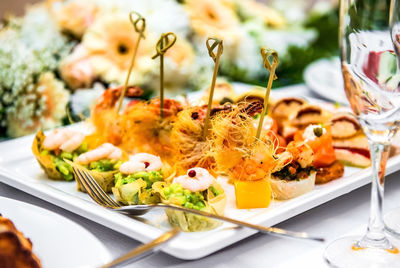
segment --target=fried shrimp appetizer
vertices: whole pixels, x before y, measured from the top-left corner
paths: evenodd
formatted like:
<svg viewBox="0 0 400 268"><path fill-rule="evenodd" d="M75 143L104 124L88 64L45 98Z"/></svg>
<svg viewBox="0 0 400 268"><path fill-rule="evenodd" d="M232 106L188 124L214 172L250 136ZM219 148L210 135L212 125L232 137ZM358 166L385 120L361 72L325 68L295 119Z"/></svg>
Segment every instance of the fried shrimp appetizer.
<svg viewBox="0 0 400 268"><path fill-rule="evenodd" d="M213 165L213 159L209 155L209 145L206 140L202 137L206 112L206 106L198 106L185 109L179 113L175 122L173 123L171 131L171 145L174 150L173 161L176 165L179 174L185 173L187 169L197 166L199 167L208 168Z"/></svg>
<svg viewBox="0 0 400 268"><path fill-rule="evenodd" d="M89 137L90 143L97 146L103 143L108 142L120 147L128 153L132 153L145 152L167 157L171 154L171 149L169 137L172 123L176 117L176 114L182 109L182 105L177 101L170 99L165 99L163 105L163 117L161 117L160 104L160 100L156 98L147 101L135 99L129 102L121 113L117 113L116 105L121 93L122 87L108 89L98 100L91 113L91 122L96 128L95 133ZM128 89L127 96L134 97L140 96L143 92L140 88L132 87Z"/></svg>
<svg viewBox="0 0 400 268"><path fill-rule="evenodd" d="M254 126L254 116L262 110L262 105L257 102L252 103L243 103L235 106L231 106L229 110L216 114L211 120L211 125L210 136L208 140L210 150L215 162L214 172L225 174L239 163L243 155L247 153L248 149L252 147L255 141L256 129ZM265 132L263 132L262 139L268 139Z"/></svg>
<svg viewBox="0 0 400 268"><path fill-rule="evenodd" d="M244 209L255 208L264 208L269 206L272 197L270 184L269 180L272 173L286 165L289 162L282 159L284 155L277 155L276 150L280 145L270 137L271 127L268 126L268 121L261 133L260 139L256 139L256 128L254 124L255 116L261 111L262 105L258 102L254 102L249 104L243 103L235 107L230 111L216 116L212 121L212 135L209 141L216 164L217 172L227 174L235 187L236 204L238 208Z"/></svg>
<svg viewBox="0 0 400 268"><path fill-rule="evenodd" d="M132 101L127 107L123 114L121 122L122 138L121 147L130 153L146 152L157 155L163 158L169 158L172 152L170 137L172 126L178 112L182 110L181 104L177 101L170 99L165 99L164 101L163 118L161 118L160 111L160 100L156 98L149 101Z"/></svg>
<svg viewBox="0 0 400 268"><path fill-rule="evenodd" d="M97 146L103 143L108 142L113 144L119 146L122 142L123 129L121 127L121 123L122 117L118 113L116 109L116 105L120 97L122 91L122 87L114 87L116 88L111 88L105 91L102 95L97 101L91 112L90 122L95 126L96 130L94 134L89 137L90 143L95 146ZM143 95L143 90L137 87L128 87L126 95L132 97L137 97Z"/></svg>

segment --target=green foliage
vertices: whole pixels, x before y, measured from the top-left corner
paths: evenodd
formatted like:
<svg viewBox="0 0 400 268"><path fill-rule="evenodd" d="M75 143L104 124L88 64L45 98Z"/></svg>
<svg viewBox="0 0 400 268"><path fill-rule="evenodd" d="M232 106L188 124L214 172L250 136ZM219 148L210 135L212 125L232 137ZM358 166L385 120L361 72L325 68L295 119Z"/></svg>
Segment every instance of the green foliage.
<svg viewBox="0 0 400 268"><path fill-rule="evenodd" d="M274 87L278 87L290 84L303 83L303 72L305 67L312 62L321 58L334 56L338 54L338 28L339 22L337 10L334 10L329 13L322 15L311 15L304 26L307 28L313 28L317 30L319 36L307 47L301 47L291 46L289 49L289 56L281 63L277 72L279 79L274 82Z"/></svg>

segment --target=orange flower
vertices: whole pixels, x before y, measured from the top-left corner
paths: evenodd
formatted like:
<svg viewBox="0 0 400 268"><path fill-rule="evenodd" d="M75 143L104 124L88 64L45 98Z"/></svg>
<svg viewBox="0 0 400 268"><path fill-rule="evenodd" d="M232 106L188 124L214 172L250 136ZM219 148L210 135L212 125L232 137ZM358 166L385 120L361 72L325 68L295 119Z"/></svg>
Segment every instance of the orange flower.
<svg viewBox="0 0 400 268"><path fill-rule="evenodd" d="M87 0L83 1L79 0L72 0L65 3L61 3L58 1L48 1L48 5L49 5L56 20L61 28L73 34L78 37L81 37L89 26L93 23L98 12L98 8L95 2L91 0Z"/></svg>
<svg viewBox="0 0 400 268"><path fill-rule="evenodd" d="M90 56L90 60L95 74L110 82L116 82L123 83L130 65L133 53L134 47L139 36L135 31L128 17L125 13L110 13L98 18L92 26L88 30L83 37L83 44L87 50ZM143 71L143 66L151 65L151 58L153 51L153 46L154 40L150 35L146 35L146 39L142 39L137 54L135 63L134 72ZM141 75L132 75L137 79Z"/></svg>
<svg viewBox="0 0 400 268"><path fill-rule="evenodd" d="M239 25L239 20L236 15L231 5L230 5L223 1L217 0L204 0L200 1L196 0L188 0L184 2L190 17L192 29L199 35L203 37L213 36L214 37L227 39L231 36L236 36L235 33Z"/></svg>

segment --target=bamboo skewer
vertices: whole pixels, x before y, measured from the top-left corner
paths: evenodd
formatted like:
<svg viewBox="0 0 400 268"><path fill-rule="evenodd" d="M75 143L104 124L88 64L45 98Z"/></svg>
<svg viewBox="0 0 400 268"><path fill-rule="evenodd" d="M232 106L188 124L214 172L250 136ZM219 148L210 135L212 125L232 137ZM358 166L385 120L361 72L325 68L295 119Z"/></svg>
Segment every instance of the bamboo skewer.
<svg viewBox="0 0 400 268"><path fill-rule="evenodd" d="M131 11L129 15L131 23L133 24L135 30L139 35L135 44L133 51L133 53L131 62L122 92L118 101L117 112L118 114L122 106L123 100L125 96L127 89L132 70L134 66L137 52L140 42L142 38L145 38L144 33L146 25L145 20L140 14L134 11ZM136 16L136 18L133 17Z"/></svg>
<svg viewBox="0 0 400 268"><path fill-rule="evenodd" d="M207 111L205 120L204 125L202 138L205 139L207 135L210 116L214 92L215 85L219 67L220 59L221 56L223 52L223 41L219 39L213 38L208 38L206 42L206 44L210 57L214 60L215 64L210 91L208 102ZM214 50L217 46L218 48L216 55L213 50ZM213 42L210 46L210 41L214 41Z"/></svg>
<svg viewBox="0 0 400 268"><path fill-rule="evenodd" d="M279 63L279 60L278 53L274 50L266 48L262 48L261 50L261 54L263 61L264 68L265 68L270 72L263 104L263 109L260 118L256 134L256 141L259 140L261 133L262 128L265 115L267 111L268 106L268 102L272 85L273 81L277 79L277 77L275 74L276 69ZM272 55L272 64L269 59Z"/></svg>
<svg viewBox="0 0 400 268"><path fill-rule="evenodd" d="M164 55L170 47L171 48L175 43L177 38L175 34L173 32L169 32L167 33L163 33L159 39L156 44L156 49L157 53L151 58L153 59L158 58L156 57L160 56L160 114L161 118L163 118L164 110Z"/></svg>

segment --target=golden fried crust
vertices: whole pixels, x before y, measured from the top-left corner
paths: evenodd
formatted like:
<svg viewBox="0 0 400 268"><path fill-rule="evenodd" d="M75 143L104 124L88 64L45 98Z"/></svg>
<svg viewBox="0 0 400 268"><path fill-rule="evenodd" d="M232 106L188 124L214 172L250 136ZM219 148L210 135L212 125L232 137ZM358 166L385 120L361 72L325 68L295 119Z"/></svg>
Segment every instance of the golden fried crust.
<svg viewBox="0 0 400 268"><path fill-rule="evenodd" d="M38 258L32 251L32 244L30 240L24 237L22 233L17 230L14 225L10 220L0 216L0 267L5 268L40 268L41 266L40 260Z"/></svg>
<svg viewBox="0 0 400 268"><path fill-rule="evenodd" d="M343 176L344 170L344 166L340 161L336 161L328 167L318 168L315 183L318 184L323 184L339 178Z"/></svg>

